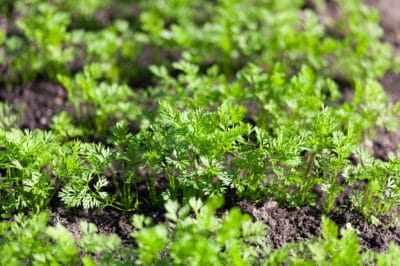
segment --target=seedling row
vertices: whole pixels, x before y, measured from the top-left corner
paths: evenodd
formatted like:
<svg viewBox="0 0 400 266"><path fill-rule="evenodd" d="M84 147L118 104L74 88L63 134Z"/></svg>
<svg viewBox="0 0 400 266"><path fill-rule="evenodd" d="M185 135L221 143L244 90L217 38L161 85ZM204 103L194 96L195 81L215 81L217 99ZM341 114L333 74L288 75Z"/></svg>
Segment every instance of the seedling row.
<svg viewBox="0 0 400 266"><path fill-rule="evenodd" d="M400 104L391 101L380 82L385 72L399 69L399 60L390 44L382 42L383 31L379 25L379 12L358 0L314 1L221 0L217 1L184 0L124 1L7 0L0 7L0 14L5 22L0 31L1 90L13 91L19 85L43 80L62 87L66 92L62 110L53 115L46 128L24 129L22 121L28 106L0 101L0 242L1 264L70 265L151 265L155 264L192 265L314 265L368 264L396 265L400 257L399 243L392 241L385 254L361 249L356 229L350 224L340 229L329 217L337 213L357 212L372 226L398 228L400 221L400 159L397 152L388 153L386 159L374 155L374 139L381 130L399 131ZM321 213L321 236L275 249L264 241L269 228L234 207L226 210L224 203L233 199L248 200L256 205L271 200L287 208L309 207ZM50 226L48 209L58 203L68 210L113 210L131 215L133 245L123 244L119 236L99 234L94 224L82 222L79 240L61 225ZM153 208L163 209L166 213L160 222L139 213Z"/></svg>

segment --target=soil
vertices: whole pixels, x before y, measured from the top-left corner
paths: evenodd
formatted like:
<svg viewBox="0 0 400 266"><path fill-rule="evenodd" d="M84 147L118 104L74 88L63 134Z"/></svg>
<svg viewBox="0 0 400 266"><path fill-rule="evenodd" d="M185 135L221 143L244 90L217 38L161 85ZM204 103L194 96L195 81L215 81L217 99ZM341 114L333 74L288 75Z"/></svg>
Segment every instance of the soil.
<svg viewBox="0 0 400 266"><path fill-rule="evenodd" d="M42 82L28 83L24 83L15 87L10 90L4 88L0 89L0 101L4 101L22 107L23 111L22 121L21 122L20 127L32 130L37 128L40 129L48 129L51 122L52 116L62 110L66 109L66 103L67 93L61 85L47 81L40 81Z"/></svg>
<svg viewBox="0 0 400 266"><path fill-rule="evenodd" d="M276 202L268 200L261 206L256 206L250 202L243 200L237 203L243 211L252 215L255 219L264 223L267 225L267 243L277 248L281 247L286 243L303 241L321 235L321 226L320 228L322 214L318 211L309 207L305 207L297 209L279 207ZM357 230L361 248L364 250L370 250L378 252L386 251L390 242L400 243L400 227L390 227L386 228L381 226L374 226L370 224L359 214L352 212L341 213L337 212L329 216L340 228L344 228L349 223Z"/></svg>
<svg viewBox="0 0 400 266"><path fill-rule="evenodd" d="M64 226L78 239L83 236L80 230L80 222L85 221L96 224L99 233L108 235L113 233L118 235L121 239L123 245L130 245L134 244L133 238L129 237L129 233L133 232L133 228L130 222L131 215L126 214L113 210L106 209L101 211L97 210L67 209L61 205L59 206L51 206L49 210L50 216L49 224L53 226L60 224Z"/></svg>
<svg viewBox="0 0 400 266"><path fill-rule="evenodd" d="M275 247L280 247L289 242L305 240L321 234L321 213L317 210L307 207L296 209L281 207L274 201L267 200L259 206L244 200L234 198L225 204L225 208L239 206L243 211L252 215L254 219L264 222L267 226L267 234L266 241ZM48 81L39 81L19 85L10 90L0 87L0 100L24 106L24 114L20 127L32 130L36 128L48 129L51 122L51 117L59 111L68 109L66 103L67 92L59 85ZM100 211L94 210L79 210L67 209L56 199L49 208L50 216L50 225L61 224L67 227L78 239L81 235L79 228L80 221L84 220L96 224L100 233L110 234L115 233L121 237L124 245L132 244L134 240L128 235L133 230L130 221L131 214L126 214L110 209ZM362 216L353 212L342 213L336 212L329 217L342 228L350 222L358 231L361 247L366 250L381 251L386 251L391 240L400 246L400 226L389 228L368 224ZM400 0L366 0L368 4L376 7L382 13L381 24L385 31L384 40L392 44L400 56ZM389 132L382 130L377 133L373 146L374 156L387 161L389 152L397 152L400 141L400 132ZM381 81L390 98L394 102L400 100L400 75L390 72L383 77ZM155 222L162 221L162 210L147 210L146 215L153 217Z"/></svg>

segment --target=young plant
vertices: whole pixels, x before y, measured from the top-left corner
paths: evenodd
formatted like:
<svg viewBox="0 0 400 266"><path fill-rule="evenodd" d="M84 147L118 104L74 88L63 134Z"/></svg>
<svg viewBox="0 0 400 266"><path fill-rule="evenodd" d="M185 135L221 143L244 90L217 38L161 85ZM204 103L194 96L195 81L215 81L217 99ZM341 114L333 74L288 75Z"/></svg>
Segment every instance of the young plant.
<svg viewBox="0 0 400 266"><path fill-rule="evenodd" d="M162 103L160 113L157 122L151 127L151 131L143 134L143 144L142 162L144 167L150 169L151 175L164 174L169 182L169 191L165 196L175 198L182 196L186 200L193 196L213 196L222 195L231 182L227 170L227 157L237 153L238 145L245 141L251 130L250 125L243 123L244 109L229 103L223 104L217 111L209 112L200 109L192 111L184 111L180 112L167 103Z"/></svg>
<svg viewBox="0 0 400 266"><path fill-rule="evenodd" d="M389 162L385 162L375 159L364 150L360 148L355 153L358 163L356 166L349 166L346 170L345 174L346 178L350 184L357 184L358 188L354 190L350 197L352 203L352 207L356 210L360 211L365 216L367 220L375 224L380 224L379 218L388 214L392 224L398 222L399 211L398 207L400 203L400 180L399 176L400 166L400 159L395 154L390 154Z"/></svg>
<svg viewBox="0 0 400 266"><path fill-rule="evenodd" d="M60 141L66 141L68 140L77 138L85 135L87 131L83 126L75 125L73 120L74 120L72 116L67 112L65 111L61 111L60 113L53 115L52 120L52 122L50 126L52 131L57 137Z"/></svg>
<svg viewBox="0 0 400 266"><path fill-rule="evenodd" d="M83 221L80 226L82 237L78 240L74 239L73 235L66 228L61 225L51 226L47 225L49 214L45 212L29 217L21 214L14 216L14 221L6 221L0 222L0 248L3 253L0 259L1 265L75 265L93 265L100 264L115 265L120 254L117 250L121 244L121 240L116 234L105 235L97 233L97 229L95 225ZM129 263L129 254L123 257L123 263Z"/></svg>
<svg viewBox="0 0 400 266"><path fill-rule="evenodd" d="M321 178L320 187L326 194L326 198L322 206L323 210L328 213L332 210L336 199L344 188L344 184L339 184L339 178L345 168L350 162L349 157L355 150L358 139L352 130L352 126L348 128L347 134L340 130L337 118L330 109L325 109L316 116L313 129L309 132L309 136L306 141L307 159L307 171L306 178L311 178L314 176Z"/></svg>
<svg viewBox="0 0 400 266"><path fill-rule="evenodd" d="M126 211L136 210L139 205L138 183L143 180L139 177L137 163L134 158L136 150L133 150L127 145L131 143L133 136L128 131L126 122L119 122L113 130L113 136L112 141L116 147L112 149L101 144L89 143L84 143L76 141L65 147L64 155L60 163L60 167L56 170L58 175L62 177L65 183L62 187L59 195L62 201L69 207L82 207L86 209L95 208L103 208L108 206L119 210Z"/></svg>
<svg viewBox="0 0 400 266"><path fill-rule="evenodd" d="M23 112L23 108L19 107L16 108L14 105L4 102L0 102L0 128L4 128L4 129L8 130L12 128L18 127L21 121Z"/></svg>
<svg viewBox="0 0 400 266"><path fill-rule="evenodd" d="M67 229L61 226L50 227L46 225L48 220L48 214L42 213L32 217L27 217L21 214L14 216L14 222L0 222L0 249L2 252L2 256L0 256L0 263L3 265L24 265L28 264L35 265L77 265L79 259L78 252L73 236Z"/></svg>
<svg viewBox="0 0 400 266"><path fill-rule="evenodd" d="M9 131L0 128L0 175L1 179L0 188L0 198L2 203L0 207L1 216L8 216L14 212L28 210L38 212L46 208L60 184L59 178L55 176L53 171L57 168L58 158L60 155L60 147L53 134L37 130L23 132L17 129L13 129Z"/></svg>
<svg viewBox="0 0 400 266"><path fill-rule="evenodd" d="M352 123L358 131L364 134L363 138L366 143L370 143L374 140L375 133L379 127L387 127L388 124L390 128L395 129L398 124L395 114L390 114L390 107L388 103L387 96L381 84L375 80L371 79L365 80L355 80L355 87L354 96L351 101L344 103L343 107L339 112L340 115L353 117Z"/></svg>
<svg viewBox="0 0 400 266"><path fill-rule="evenodd" d="M349 224L341 231L340 238L338 226L323 215L322 220L322 238L315 240L310 243L305 242L300 244L306 246L302 252L292 259L293 265L306 265L310 264L317 265L346 265L351 264L358 265L362 265L361 249L359 243L356 230Z"/></svg>
<svg viewBox="0 0 400 266"><path fill-rule="evenodd" d="M60 165L56 170L56 174L64 179L64 184L59 192L59 196L64 203L69 207L77 207L81 206L86 209L101 207L105 207L109 199L109 194L105 190L110 181L105 177L104 168L112 163L113 154L110 149L105 148L100 144L83 143L75 140L71 145L64 148L64 156L61 158Z"/></svg>
<svg viewBox="0 0 400 266"><path fill-rule="evenodd" d="M87 65L81 73L76 74L74 78L61 75L57 76L59 80L68 91L68 99L73 104L76 115L83 125L86 132L84 133L98 137L105 137L109 131L109 124L112 120L125 119L132 121L136 119L140 114L140 110L133 101L136 97L135 93L126 85L111 84L100 81L107 69L102 65L95 63Z"/></svg>
<svg viewBox="0 0 400 266"><path fill-rule="evenodd" d="M89 223L83 220L80 224L80 230L83 235L78 242L79 247L83 250L85 254L82 258L83 265L114 265L117 261L116 262L118 252L116 252L121 245L121 239L115 234L106 235L97 233L97 229L96 225Z"/></svg>
<svg viewBox="0 0 400 266"><path fill-rule="evenodd" d="M67 72L66 63L71 62L74 57L74 48L68 45L70 41L70 36L66 29L71 21L68 13L58 11L54 6L46 2L34 0L29 0L25 1L17 1L15 9L23 15L15 22L22 33L23 38L17 35L12 36L11 38L6 40L5 47L6 56L11 59L13 68L8 67L6 76L8 82L21 79L24 81L35 79L39 74L55 80L57 74Z"/></svg>
<svg viewBox="0 0 400 266"><path fill-rule="evenodd" d="M400 246L394 244L394 242L391 242L389 246L389 249L387 253L381 253L375 254L375 263L377 263L377 265L382 266L396 265L400 263Z"/></svg>
<svg viewBox="0 0 400 266"><path fill-rule="evenodd" d="M270 135L264 130L255 127L256 142L246 148L240 149L239 156L233 159L231 170L240 170L235 176L239 178L232 182L240 195L251 195L256 198L271 196L281 203L299 207L305 205L316 206L317 202L315 189L320 187L325 194L322 206L324 212L329 213L334 206L336 198L345 186L339 183L339 177L349 163L349 158L356 146L358 139L349 128L347 134L340 130L340 125L337 121L337 117L333 111L328 109L324 109L317 113L311 125L304 126L297 123L280 128L275 131L276 136Z"/></svg>
<svg viewBox="0 0 400 266"><path fill-rule="evenodd" d="M79 29L71 31L71 37L72 41L77 47L81 47L84 55L86 64L98 64L107 70L103 72L103 77L114 83L121 82L128 82L134 79L140 79L143 77L137 76L138 72L140 55L143 50L139 43L135 40L136 36L127 21L119 19L112 24L105 28L94 31Z"/></svg>
<svg viewBox="0 0 400 266"><path fill-rule="evenodd" d="M140 154L141 149L139 143L140 143L134 135L129 132L129 123L123 120L118 122L112 130L112 134L110 141L114 146L114 162L108 165L108 171L111 175L115 190L115 196L113 205L122 210L133 210L138 208L139 204L139 194L138 187L143 180L139 170ZM152 200L155 204L156 195L155 188L155 184L149 184L148 180L144 178Z"/></svg>
<svg viewBox="0 0 400 266"><path fill-rule="evenodd" d="M137 230L132 235L138 243L137 257L137 263L149 265L150 264L199 265L252 265L257 262L258 256L262 255L262 248L266 246L264 242L265 228L261 223L253 223L248 215L244 215L237 209L230 210L225 217L219 218L215 214L217 209L222 206L222 200L215 198L203 204L201 200L190 198L189 205L179 208L178 202L168 201L165 205L167 212L164 216L168 219L166 223L153 226L149 226L149 220L139 215L133 216L133 223ZM188 215L192 211L194 216Z"/></svg>

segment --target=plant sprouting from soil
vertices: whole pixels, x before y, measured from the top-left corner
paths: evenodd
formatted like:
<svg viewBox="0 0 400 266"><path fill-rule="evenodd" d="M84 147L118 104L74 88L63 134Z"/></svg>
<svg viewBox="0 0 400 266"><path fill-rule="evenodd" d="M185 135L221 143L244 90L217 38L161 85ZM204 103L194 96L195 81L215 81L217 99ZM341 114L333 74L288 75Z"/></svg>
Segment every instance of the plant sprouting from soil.
<svg viewBox="0 0 400 266"><path fill-rule="evenodd" d="M58 163L57 159L60 151L59 144L56 140L54 135L48 132L43 132L39 130L31 131L22 131L18 129L11 129L9 132L0 127L0 176L1 180L0 187L0 195L2 204L0 210L2 216L8 216L16 211L30 210L36 212L43 210L47 207L55 192L56 193L61 181L53 172L56 168Z"/></svg>

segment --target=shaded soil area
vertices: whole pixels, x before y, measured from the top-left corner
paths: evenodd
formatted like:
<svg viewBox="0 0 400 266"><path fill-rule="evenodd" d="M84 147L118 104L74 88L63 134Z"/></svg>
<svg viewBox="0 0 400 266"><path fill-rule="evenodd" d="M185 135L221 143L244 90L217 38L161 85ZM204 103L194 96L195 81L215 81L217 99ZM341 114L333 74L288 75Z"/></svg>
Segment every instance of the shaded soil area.
<svg viewBox="0 0 400 266"><path fill-rule="evenodd" d="M267 242L277 248L282 247L285 243L304 241L313 237L321 235L321 219L322 215L320 212L309 207L304 207L299 209L295 209L279 207L276 202L267 200L260 206L254 206L254 204L247 201L240 201L238 204L243 211L251 214L255 219L264 223L267 225ZM372 250L378 252L386 251L390 242L400 243L400 227L391 227L375 226L370 224L359 214L352 212L347 212L343 213L335 213L329 216L340 228L344 228L348 222L357 230L361 248L364 250Z"/></svg>
<svg viewBox="0 0 400 266"><path fill-rule="evenodd" d="M133 232L133 228L130 222L131 215L126 214L113 210L90 210L76 209L78 210L67 209L63 206L52 206L49 211L50 213L50 218L49 223L53 226L60 224L67 228L73 235L77 239L81 238L82 234L80 230L80 222L85 221L95 224L97 227L99 233L108 235L113 233L118 235L121 239L123 245L130 245L134 244L133 238L129 237L129 233Z"/></svg>
<svg viewBox="0 0 400 266"><path fill-rule="evenodd" d="M62 110L66 109L66 103L67 93L61 85L46 81L39 82L32 82L19 85L10 90L4 88L0 89L0 101L3 101L11 103L23 109L23 114L20 127L32 130L37 128L42 129L48 129L51 122L52 116Z"/></svg>
<svg viewBox="0 0 400 266"><path fill-rule="evenodd" d="M305 240L321 234L321 213L314 209L307 207L296 209L281 207L275 202L268 200L259 205L241 199L230 199L225 208L239 206L243 212L249 213L257 220L264 222L267 226L267 242L275 247L280 247L289 242ZM23 120L20 126L31 130L36 128L48 129L51 122L51 117L61 110L67 109L66 99L68 94L60 85L47 81L20 84L11 90L0 88L0 100L23 106L24 110ZM100 211L94 210L77 210L67 209L61 204L57 202L50 207L50 225L61 224L67 227L76 237L80 237L79 223L83 220L96 224L100 233L117 233L125 245L132 244L133 240L129 235L133 228L130 224L131 214L126 214L110 209ZM389 228L368 224L362 216L353 212L336 212L329 217L342 228L349 222L357 229L362 248L377 251L386 251L391 240L400 245L400 226ZM398 54L400 55L400 0L368 0L366 2L378 8L382 14L382 25L385 30L384 40L393 44ZM400 141L400 132L390 132L383 130L379 131L373 144L374 156L387 161L389 152L397 152ZM400 100L400 75L389 71L381 81L393 103ZM163 210L147 210L146 215L151 217L156 221L162 221Z"/></svg>

